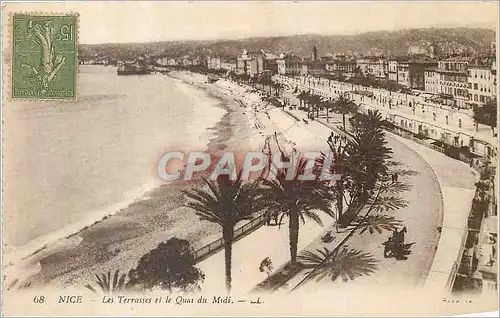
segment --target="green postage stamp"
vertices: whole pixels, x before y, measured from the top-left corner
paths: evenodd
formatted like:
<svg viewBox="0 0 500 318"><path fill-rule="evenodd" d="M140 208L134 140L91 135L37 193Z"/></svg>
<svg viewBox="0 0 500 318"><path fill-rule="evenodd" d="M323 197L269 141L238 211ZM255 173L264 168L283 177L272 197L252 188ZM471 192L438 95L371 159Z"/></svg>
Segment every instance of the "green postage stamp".
<svg viewBox="0 0 500 318"><path fill-rule="evenodd" d="M24 13L12 15L12 33L13 47L11 80L12 85L11 98L18 99L51 100L76 99L77 55L77 40L78 14L61 14L57 15L33 13Z"/></svg>

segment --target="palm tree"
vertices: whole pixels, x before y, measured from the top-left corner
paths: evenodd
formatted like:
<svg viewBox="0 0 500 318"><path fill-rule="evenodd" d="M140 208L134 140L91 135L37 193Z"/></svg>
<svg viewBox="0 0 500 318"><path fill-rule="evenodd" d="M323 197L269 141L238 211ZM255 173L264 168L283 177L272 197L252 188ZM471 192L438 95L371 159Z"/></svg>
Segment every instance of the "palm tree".
<svg viewBox="0 0 500 318"><path fill-rule="evenodd" d="M334 184L333 191L336 195L336 206L341 226L348 226L360 210L367 202L374 190L377 183L381 178L385 178L388 173L388 165L386 161L390 158L391 151L386 145L384 133L381 127L381 118L379 113L369 111L367 115L356 113L351 119L353 130L353 136L346 141L344 145L338 146L338 144L329 143L330 149L333 157L327 160L332 160L330 167L335 168L335 172L341 175L341 179ZM322 167L326 156L318 158L317 163ZM344 212L344 202L347 208Z"/></svg>
<svg viewBox="0 0 500 318"><path fill-rule="evenodd" d="M326 109L326 113L327 123L329 123L329 112L334 109L334 105L330 98L329 100L325 100L323 103L323 107Z"/></svg>
<svg viewBox="0 0 500 318"><path fill-rule="evenodd" d="M283 88L284 87L283 84L279 83L274 83L273 81L272 85L276 95L279 96L280 92Z"/></svg>
<svg viewBox="0 0 500 318"><path fill-rule="evenodd" d="M334 218L334 213L331 208L331 203L333 198L325 181L317 180L301 180L299 176L305 174L307 161L300 157L297 161L295 170L288 175L286 169L275 169L276 175L274 179L266 179L262 181L262 184L260 200L266 209L266 213L279 213L281 217L278 224L281 224L284 217L288 217L289 239L291 262L296 264L297 260L297 251L300 222L305 223L305 219L310 219L322 226L322 221L318 214L321 211ZM282 162L292 160L282 153Z"/></svg>
<svg viewBox="0 0 500 318"><path fill-rule="evenodd" d="M258 183L254 182L244 183L241 179L241 174L238 174L237 180L230 180L229 175L219 175L216 181L210 181L204 178L204 182L209 189L196 189L184 192L192 201L188 202L187 206L195 210L200 219L221 225L223 237L225 254L225 281L226 289L229 293L231 289L232 249L232 245L234 238L234 228L237 223L243 220L251 218L254 213L258 211L256 196Z"/></svg>
<svg viewBox="0 0 500 318"><path fill-rule="evenodd" d="M304 96L304 92L303 91L299 91L301 92L298 92L296 96L299 101L299 107L302 107L303 100Z"/></svg>
<svg viewBox="0 0 500 318"><path fill-rule="evenodd" d="M110 271L107 272L107 274L95 275L96 279L96 283L99 287L102 293L110 295L114 293L118 293L130 287L126 282L127 274L121 274L118 268L112 277ZM93 292L97 294L96 290L91 284L86 284L85 287Z"/></svg>
<svg viewBox="0 0 500 318"><path fill-rule="evenodd" d="M345 132L346 128L346 124L345 117L347 114L351 114L356 113L358 108L356 104L348 98L346 94L342 94L336 99L335 104L335 109L338 113L342 114L343 120L343 129Z"/></svg>
<svg viewBox="0 0 500 318"><path fill-rule="evenodd" d="M296 289L305 282L314 278L321 279L326 276L330 276L333 282L340 276L346 282L348 278L353 279L358 276L368 275L374 272L377 268L375 259L370 255L357 250L349 250L344 246L341 251L340 248L350 237L360 230L359 235L367 231L371 234L376 233L382 233L382 230L392 231L401 225L401 221L397 220L393 217L385 215L369 215L373 211L385 211L402 208L406 206L406 201L393 195L408 190L410 185L399 182L391 182L387 176L383 176L379 180L374 192L368 201L369 207L363 217L358 217L355 225L355 229L349 233L337 247L331 251L326 248L315 252L305 251L299 258L302 265L310 270L301 281L298 282L292 290ZM400 170L406 176L414 175L416 172L409 170Z"/></svg>
<svg viewBox="0 0 500 318"><path fill-rule="evenodd" d="M319 96L311 93L308 93L306 99L308 103L308 115L314 112L317 108L321 100Z"/></svg>

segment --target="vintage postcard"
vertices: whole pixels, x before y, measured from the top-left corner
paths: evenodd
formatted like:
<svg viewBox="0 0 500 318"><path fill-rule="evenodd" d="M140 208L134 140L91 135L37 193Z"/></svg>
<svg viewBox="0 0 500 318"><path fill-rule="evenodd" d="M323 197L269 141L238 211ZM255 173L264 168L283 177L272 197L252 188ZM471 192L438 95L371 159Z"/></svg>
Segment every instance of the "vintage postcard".
<svg viewBox="0 0 500 318"><path fill-rule="evenodd" d="M443 316L498 311L498 28L499 4L494 1L471 2L265 1L148 1L132 2L83 1L79 2L2 2L2 314L6 316L305 316L404 315Z"/></svg>

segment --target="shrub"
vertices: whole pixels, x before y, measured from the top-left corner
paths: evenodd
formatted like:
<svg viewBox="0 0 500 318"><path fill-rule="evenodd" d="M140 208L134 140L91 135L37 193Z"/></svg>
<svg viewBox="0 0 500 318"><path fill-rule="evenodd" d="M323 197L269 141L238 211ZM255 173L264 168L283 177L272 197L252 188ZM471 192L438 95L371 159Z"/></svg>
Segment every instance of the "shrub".
<svg viewBox="0 0 500 318"><path fill-rule="evenodd" d="M129 272L130 283L137 288L149 290L156 288L167 290L171 292L174 291L192 292L199 291L205 277L204 273L195 267L196 262L189 243L187 240L172 238L166 242L160 243L157 247L141 257L137 267Z"/></svg>

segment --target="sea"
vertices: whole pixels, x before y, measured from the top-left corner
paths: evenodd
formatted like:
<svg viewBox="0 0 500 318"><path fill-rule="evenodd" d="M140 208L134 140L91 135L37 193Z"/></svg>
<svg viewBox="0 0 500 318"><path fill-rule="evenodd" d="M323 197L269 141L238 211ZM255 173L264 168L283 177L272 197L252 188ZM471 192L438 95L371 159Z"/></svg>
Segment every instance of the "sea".
<svg viewBox="0 0 500 318"><path fill-rule="evenodd" d="M78 100L74 102L12 102L4 105L3 192L3 240L5 260L15 261L76 232L116 212L142 197L148 191L160 185L161 181L157 175L157 165L160 158L165 152L175 150L187 151L191 150L204 151L213 135L211 128L217 124L226 111L218 106L218 100L211 98L208 94L181 81L161 74L118 76L114 67L82 65L79 69L78 88Z"/></svg>

